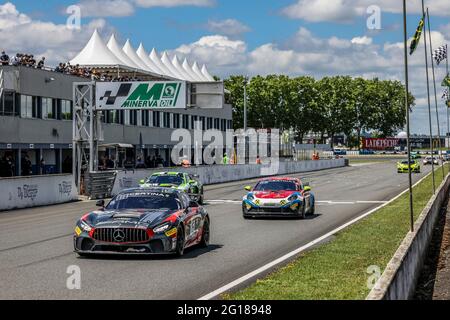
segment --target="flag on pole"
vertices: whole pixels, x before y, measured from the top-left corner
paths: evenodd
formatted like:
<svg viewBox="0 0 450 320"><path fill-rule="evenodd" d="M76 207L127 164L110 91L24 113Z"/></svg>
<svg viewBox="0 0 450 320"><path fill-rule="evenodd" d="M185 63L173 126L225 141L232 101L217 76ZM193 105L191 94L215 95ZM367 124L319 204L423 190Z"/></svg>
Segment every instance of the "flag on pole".
<svg viewBox="0 0 450 320"><path fill-rule="evenodd" d="M420 21L415 34L412 40L410 47L410 55L412 55L418 47L423 30L425 23L425 13Z"/></svg>
<svg viewBox="0 0 450 320"><path fill-rule="evenodd" d="M450 76L448 73L447 75L444 79L442 83L442 86L445 87L450 87Z"/></svg>
<svg viewBox="0 0 450 320"><path fill-rule="evenodd" d="M433 57L437 64L438 65L444 60L447 58L447 45L445 45L440 47L433 52Z"/></svg>

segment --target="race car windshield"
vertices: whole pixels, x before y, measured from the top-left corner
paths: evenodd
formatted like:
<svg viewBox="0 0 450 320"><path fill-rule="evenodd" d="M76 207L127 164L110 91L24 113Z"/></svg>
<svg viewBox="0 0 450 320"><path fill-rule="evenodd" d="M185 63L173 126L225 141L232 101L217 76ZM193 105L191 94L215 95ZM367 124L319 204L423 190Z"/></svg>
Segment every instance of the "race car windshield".
<svg viewBox="0 0 450 320"><path fill-rule="evenodd" d="M110 202L106 208L106 209L111 210L136 209L144 209L149 210L158 209L179 210L181 207L180 201L173 195L166 194L162 194L153 193L155 194L143 193L138 193L134 194L127 194L119 195Z"/></svg>
<svg viewBox="0 0 450 320"><path fill-rule="evenodd" d="M257 191L295 191L297 190L297 186L294 182L286 181L264 181L266 182L261 182L256 186L254 190Z"/></svg>
<svg viewBox="0 0 450 320"><path fill-rule="evenodd" d="M183 184L183 178L179 176L172 176L166 175L164 176L153 176L148 179L147 183L152 184L162 185L166 184L173 185L179 185Z"/></svg>
<svg viewBox="0 0 450 320"><path fill-rule="evenodd" d="M403 161L402 164L407 165L408 165L408 161ZM415 161L411 161L410 164L415 164Z"/></svg>

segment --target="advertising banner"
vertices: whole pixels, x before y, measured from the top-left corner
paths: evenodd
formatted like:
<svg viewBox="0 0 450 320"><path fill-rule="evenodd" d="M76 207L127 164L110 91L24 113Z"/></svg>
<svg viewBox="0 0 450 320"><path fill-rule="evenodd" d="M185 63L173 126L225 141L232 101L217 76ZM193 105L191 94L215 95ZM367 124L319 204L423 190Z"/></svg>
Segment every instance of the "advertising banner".
<svg viewBox="0 0 450 320"><path fill-rule="evenodd" d="M185 109L187 104L186 99L186 82L176 81L162 81L160 82L131 82L127 83L119 82L98 82L96 85L96 107L100 110L123 110L130 109L135 110L158 109Z"/></svg>
<svg viewBox="0 0 450 320"><path fill-rule="evenodd" d="M363 149L370 150L385 150L394 149L394 148L399 146L399 139L393 138L364 138L363 141Z"/></svg>

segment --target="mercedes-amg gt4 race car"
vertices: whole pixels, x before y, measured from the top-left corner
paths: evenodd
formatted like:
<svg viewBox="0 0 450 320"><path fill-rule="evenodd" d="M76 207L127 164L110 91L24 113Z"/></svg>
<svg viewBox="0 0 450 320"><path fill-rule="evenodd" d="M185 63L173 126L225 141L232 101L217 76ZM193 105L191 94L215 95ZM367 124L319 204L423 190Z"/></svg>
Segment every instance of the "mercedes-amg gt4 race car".
<svg viewBox="0 0 450 320"><path fill-rule="evenodd" d="M202 205L203 205L204 201L204 190L202 183L199 181L198 176L192 175L186 173L174 172L162 172L158 173L155 173L147 179L139 181L142 188L155 187L164 187L177 189L186 193L195 201Z"/></svg>
<svg viewBox="0 0 450 320"><path fill-rule="evenodd" d="M186 193L170 188L137 188L124 191L112 199L106 206L103 200L97 203L100 209L86 214L77 222L75 230L74 241L75 252L82 256L93 254L132 254L136 255L161 254L175 254L179 256L183 255L185 249L197 245L204 247L209 246L210 232L210 218L205 209L192 200Z"/></svg>
<svg viewBox="0 0 450 320"><path fill-rule="evenodd" d="M264 217L271 216L277 217L284 216L290 216L305 219L307 215L315 215L315 195L311 191L310 186L302 183L301 180L293 178L270 178L261 180L254 188L246 187L245 190L250 192L243 198L242 206L244 219L252 218L264 216Z"/></svg>

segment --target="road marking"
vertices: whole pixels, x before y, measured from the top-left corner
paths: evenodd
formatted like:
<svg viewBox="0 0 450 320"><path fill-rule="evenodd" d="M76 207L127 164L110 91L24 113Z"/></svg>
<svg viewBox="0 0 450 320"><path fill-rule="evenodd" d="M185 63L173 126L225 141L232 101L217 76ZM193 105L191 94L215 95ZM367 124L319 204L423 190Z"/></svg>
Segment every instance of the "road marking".
<svg viewBox="0 0 450 320"><path fill-rule="evenodd" d="M409 192L409 188L404 191L390 200L354 219L318 238L303 246L261 267L256 270L245 275L228 284L227 284L216 290L198 299L199 300L210 300L254 278L263 273L272 269L278 265L298 255L308 249L330 237L354 224L359 221L369 216L377 211L393 202L405 194ZM429 176L431 175L431 172L415 183L414 188Z"/></svg>

